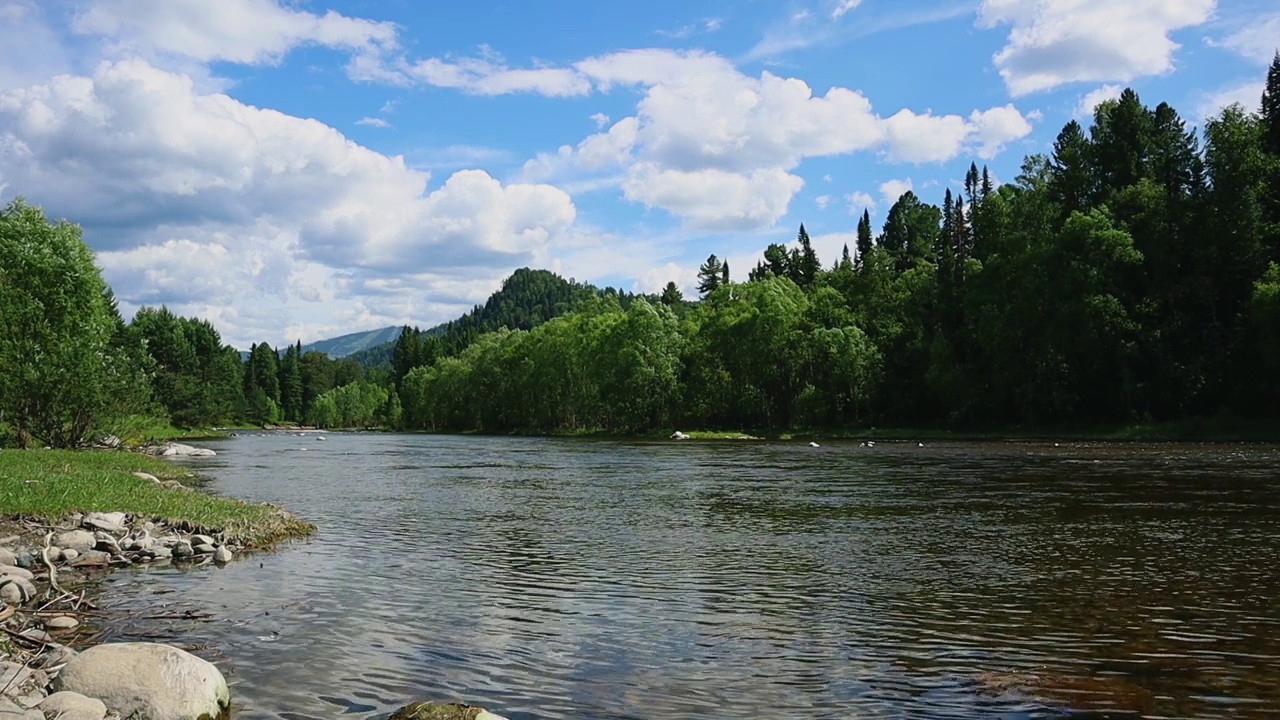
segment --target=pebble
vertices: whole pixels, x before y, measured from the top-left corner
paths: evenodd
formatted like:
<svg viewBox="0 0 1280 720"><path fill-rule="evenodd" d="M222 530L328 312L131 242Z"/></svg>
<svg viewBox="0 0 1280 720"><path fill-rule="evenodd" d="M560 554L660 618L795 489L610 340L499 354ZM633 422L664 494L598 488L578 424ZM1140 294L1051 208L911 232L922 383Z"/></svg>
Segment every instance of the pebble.
<svg viewBox="0 0 1280 720"><path fill-rule="evenodd" d="M34 628L30 628L19 633L19 635L30 640L46 644L54 644L53 638L46 632L42 630Z"/></svg>
<svg viewBox="0 0 1280 720"><path fill-rule="evenodd" d="M74 617L64 615L52 617L45 622L46 629L53 631L65 631L74 629L79 626L79 621Z"/></svg>
<svg viewBox="0 0 1280 720"><path fill-rule="evenodd" d="M80 554L75 548L65 548L61 550L62 560L69 563L72 562L78 558Z"/></svg>

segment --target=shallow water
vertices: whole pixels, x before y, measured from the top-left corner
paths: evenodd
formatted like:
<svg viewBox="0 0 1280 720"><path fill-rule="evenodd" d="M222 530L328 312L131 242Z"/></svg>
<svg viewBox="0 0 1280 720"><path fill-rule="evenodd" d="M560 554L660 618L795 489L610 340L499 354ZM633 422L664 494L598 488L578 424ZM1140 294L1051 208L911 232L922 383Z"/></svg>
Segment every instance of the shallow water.
<svg viewBox="0 0 1280 720"><path fill-rule="evenodd" d="M208 443L221 455L199 464L218 493L282 504L321 527L315 538L218 569L127 571L110 577L106 605L135 614L108 627L109 639L182 637L228 673L239 718L378 718L411 699L467 700L513 718L827 718L1054 717L1073 711L1089 717L1278 717L1280 701L1280 447L1225 445L881 444L689 443L338 434L317 438L280 434ZM157 619L189 608L212 613L211 619ZM1025 693L1029 673L1042 690Z"/></svg>

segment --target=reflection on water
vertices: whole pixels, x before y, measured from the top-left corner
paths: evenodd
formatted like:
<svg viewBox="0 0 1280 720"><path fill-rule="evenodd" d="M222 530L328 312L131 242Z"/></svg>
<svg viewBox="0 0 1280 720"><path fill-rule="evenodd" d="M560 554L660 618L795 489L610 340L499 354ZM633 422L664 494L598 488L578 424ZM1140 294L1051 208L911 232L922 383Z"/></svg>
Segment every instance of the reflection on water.
<svg viewBox="0 0 1280 720"><path fill-rule="evenodd" d="M221 652L241 718L377 718L411 699L466 700L520 718L1047 717L1078 711L1081 717L1270 717L1280 706L1280 449L1260 446L983 444L876 445L642 443L334 434L325 442L287 435L241 438L214 445L222 455L206 463L216 492L282 504L321 526L315 539L218 569L113 575L109 603L130 608L171 603L215 612L215 622L133 620L108 630L117 639L175 631Z"/></svg>

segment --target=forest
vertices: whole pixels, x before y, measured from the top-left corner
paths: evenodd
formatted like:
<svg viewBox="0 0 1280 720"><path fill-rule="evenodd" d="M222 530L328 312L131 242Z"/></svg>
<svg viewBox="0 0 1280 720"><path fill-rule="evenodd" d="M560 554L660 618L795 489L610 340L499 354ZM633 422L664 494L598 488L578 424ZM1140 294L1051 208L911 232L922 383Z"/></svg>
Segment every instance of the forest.
<svg viewBox="0 0 1280 720"><path fill-rule="evenodd" d="M293 346L253 345L244 362L208 322L146 307L125 323L74 224L48 221L39 209L16 201L0 214L0 429L13 444L73 445L140 419L161 417L178 426L302 423L323 427L384 427L404 430L557 433L642 433L678 427L772 431L869 428L1061 428L1231 416L1247 421L1275 420L1280 385L1280 54L1270 68L1259 111L1229 106L1196 131L1166 102L1150 108L1131 90L1099 105L1087 127L1073 120L1062 129L1048 154L1027 156L1016 178L997 186L985 168L971 165L961 188L946 189L936 206L907 191L890 209L878 233L865 213L857 224L856 243L838 258L818 258L802 225L795 242L770 245L744 282L731 282L728 266L712 254L699 270L699 299L686 299L673 283L661 295L643 296L564 280L546 271L519 269L487 303L454 322L426 330L405 327L397 342L340 361Z"/></svg>

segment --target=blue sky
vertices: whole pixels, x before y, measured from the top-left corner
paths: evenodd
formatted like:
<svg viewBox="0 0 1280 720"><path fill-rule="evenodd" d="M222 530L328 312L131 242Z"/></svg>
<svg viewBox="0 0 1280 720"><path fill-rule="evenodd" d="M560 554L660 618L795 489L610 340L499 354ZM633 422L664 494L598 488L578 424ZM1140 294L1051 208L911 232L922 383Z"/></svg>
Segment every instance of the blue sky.
<svg viewBox="0 0 1280 720"><path fill-rule="evenodd" d="M1280 42L1280 10L1272 0L765 0L614 3L582 0L454 3L396 0L0 0L0 200L19 195L81 225L126 313L148 303L211 319L230 343L306 341L391 324L431 325L457 316L485 298L518 266L545 267L572 278L651 292L674 280L691 294L698 264L711 252L728 259L741 280L768 243L790 241L803 221L827 264L835 259L865 207L876 225L905 188L936 204L973 161L1010 180L1026 154L1046 151L1063 124L1130 85L1150 104L1169 100L1193 126L1230 101L1256 108L1267 65Z"/></svg>

